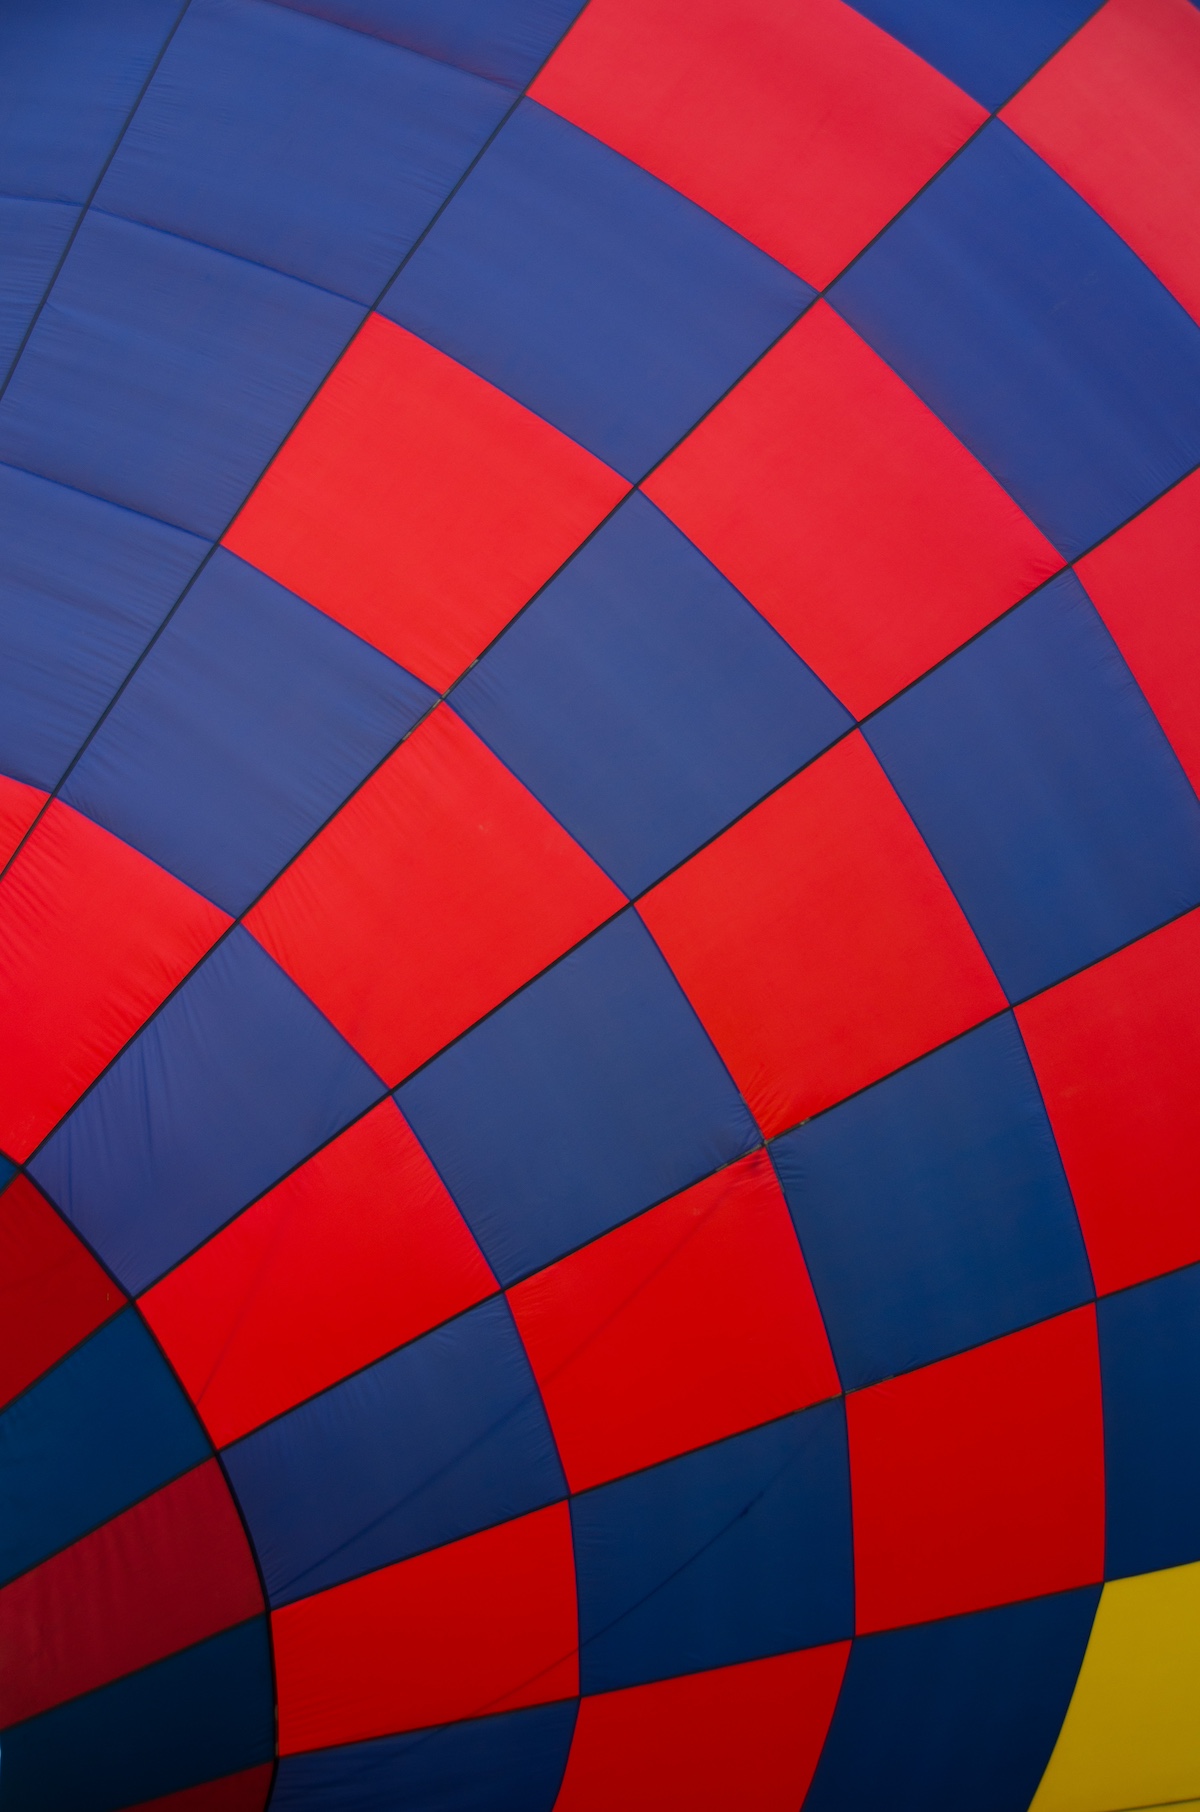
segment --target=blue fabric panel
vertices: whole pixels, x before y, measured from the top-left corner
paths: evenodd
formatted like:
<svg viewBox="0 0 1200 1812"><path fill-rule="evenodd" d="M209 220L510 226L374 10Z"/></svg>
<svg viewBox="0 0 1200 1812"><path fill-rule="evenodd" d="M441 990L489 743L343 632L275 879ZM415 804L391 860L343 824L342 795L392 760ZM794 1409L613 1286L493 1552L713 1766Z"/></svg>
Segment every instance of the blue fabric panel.
<svg viewBox="0 0 1200 1812"><path fill-rule="evenodd" d="M840 1698L803 1812L990 1812L1025 1812L1053 1748L1075 1684L1099 1598L1099 1588L1086 1589L858 1639L854 1644Z"/></svg>
<svg viewBox="0 0 1200 1812"><path fill-rule="evenodd" d="M206 544L176 529L8 467L0 465L0 772L50 790L55 784L206 551Z"/></svg>
<svg viewBox="0 0 1200 1812"><path fill-rule="evenodd" d="M753 1120L659 951L636 916L631 911L609 924L463 1037L396 1091L396 1100L448 1186L503 1287L731 1161L759 1143Z"/></svg>
<svg viewBox="0 0 1200 1812"><path fill-rule="evenodd" d="M1001 6L994 0L853 0L854 8L914 51L992 111L1000 107L1098 7L1098 0L1005 0Z"/></svg>
<svg viewBox="0 0 1200 1812"><path fill-rule="evenodd" d="M461 362L570 435L631 480L639 478L678 440L806 305L813 293L807 285L704 211L582 131L531 101L523 101L381 303L382 311Z"/></svg>
<svg viewBox="0 0 1200 1812"><path fill-rule="evenodd" d="M62 796L235 915L245 908L435 700L427 687L341 626L225 550L217 550L70 777Z"/></svg>
<svg viewBox="0 0 1200 1812"><path fill-rule="evenodd" d="M1014 1331L1091 1299L1093 1284L1074 1207L1031 1065L1013 1019L1009 1016L988 1023L774 1142L772 1152L821 1308L843 1385L854 1390Z"/></svg>
<svg viewBox="0 0 1200 1812"><path fill-rule="evenodd" d="M1123 242L1074 191L1003 125L995 121L967 146L834 286L829 299L997 478L1064 554L1073 558L1190 469L1200 456L1200 329Z"/></svg>
<svg viewBox="0 0 1200 1812"><path fill-rule="evenodd" d="M1200 804L1110 635L1073 574L1067 572L888 705L865 726L865 734L960 902L1011 1000L1018 1001L1095 960L1200 901Z"/></svg>
<svg viewBox="0 0 1200 1812"><path fill-rule="evenodd" d="M272 1603L286 1602L541 1507L566 1495L566 1486L538 1390L505 1300L494 1297L288 1413L226 1450L226 1462L262 1565Z"/></svg>
<svg viewBox="0 0 1200 1812"><path fill-rule="evenodd" d="M381 1095L382 1084L252 938L239 927L226 937L128 1047L53 1134L27 1168L130 1292L137 1294Z"/></svg>
<svg viewBox="0 0 1200 1812"><path fill-rule="evenodd" d="M1098 1312L1104 1407L1107 1490L1106 1577L1130 1575L1200 1560L1200 1271L1193 1266L1100 1301Z"/></svg>
<svg viewBox="0 0 1200 1812"><path fill-rule="evenodd" d="M846 1638L854 1628L849 1475L843 1403L838 1399L588 1492L571 1502L579 1598L581 1689L589 1694Z"/></svg>
<svg viewBox="0 0 1200 1812"><path fill-rule="evenodd" d="M581 8L582 0L279 0L296 10L338 22L516 88L529 82Z"/></svg>
<svg viewBox="0 0 1200 1812"><path fill-rule="evenodd" d="M78 216L77 207L55 201L22 199L0 195L0 380L4 376L37 309Z"/></svg>
<svg viewBox="0 0 1200 1812"><path fill-rule="evenodd" d="M15 1173L17 1166L10 1160L0 1153L0 1192L4 1189Z"/></svg>
<svg viewBox="0 0 1200 1812"><path fill-rule="evenodd" d="M453 694L454 707L628 894L640 892L851 726L849 714L772 628L649 501L635 493L469 673Z"/></svg>
<svg viewBox="0 0 1200 1812"><path fill-rule="evenodd" d="M510 103L509 90L369 36L261 0L194 0L99 192L96 203L108 210L257 261L370 304Z"/></svg>
<svg viewBox="0 0 1200 1812"><path fill-rule="evenodd" d="M210 1456L210 1448L195 1415L137 1313L131 1307L104 1325L0 1414L0 1580L8 1580L72 1542ZM6 1812L8 1751L5 1743Z"/></svg>
<svg viewBox="0 0 1200 1812"><path fill-rule="evenodd" d="M4 1812L110 1812L271 1761L274 1718L269 1638L265 1620L260 1617L6 1731L3 1737Z"/></svg>
<svg viewBox="0 0 1200 1812"><path fill-rule="evenodd" d="M83 0L9 0L0 10L0 192L76 202L85 201L182 7L182 0L106 0L102 7Z"/></svg>
<svg viewBox="0 0 1200 1812"><path fill-rule="evenodd" d="M0 458L212 538L217 539L362 319L361 307L275 272L152 229L94 212L84 222L0 408Z"/></svg>
<svg viewBox="0 0 1200 1812"><path fill-rule="evenodd" d="M271 1804L272 1812L395 1812L402 1806L405 1812L551 1812L559 1791L577 1715L577 1701L566 1701L511 1713L282 1759Z"/></svg>

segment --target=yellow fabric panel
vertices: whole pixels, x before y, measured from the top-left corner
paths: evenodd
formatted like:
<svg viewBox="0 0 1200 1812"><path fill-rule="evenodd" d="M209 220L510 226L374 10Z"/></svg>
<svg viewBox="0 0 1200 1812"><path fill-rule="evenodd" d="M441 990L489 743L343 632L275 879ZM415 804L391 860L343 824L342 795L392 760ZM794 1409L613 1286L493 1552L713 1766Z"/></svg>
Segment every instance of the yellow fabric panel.
<svg viewBox="0 0 1200 1812"><path fill-rule="evenodd" d="M1168 1806L1180 1812L1200 1794L1200 1562L1181 1567L1112 1582L1105 1585L1076 1688L1057 1744L1030 1812L1128 1812Z"/></svg>

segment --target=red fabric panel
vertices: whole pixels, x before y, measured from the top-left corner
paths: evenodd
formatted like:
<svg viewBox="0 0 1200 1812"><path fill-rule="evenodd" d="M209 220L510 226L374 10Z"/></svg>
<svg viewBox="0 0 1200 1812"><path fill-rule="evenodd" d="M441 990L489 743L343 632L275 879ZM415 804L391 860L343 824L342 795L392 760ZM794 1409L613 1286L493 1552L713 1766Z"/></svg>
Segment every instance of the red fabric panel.
<svg viewBox="0 0 1200 1812"><path fill-rule="evenodd" d="M266 1764L256 1768L146 1802L140 1802L134 1812L262 1812L273 1777L273 1764Z"/></svg>
<svg viewBox="0 0 1200 1812"><path fill-rule="evenodd" d="M315 840L247 918L247 927L391 1087L626 903L619 890L524 787L448 707L442 706L418 728Z"/></svg>
<svg viewBox="0 0 1200 1812"><path fill-rule="evenodd" d="M629 488L625 481L548 423L399 326L372 315L327 381L225 537L230 549L376 646L440 691L469 664Z"/></svg>
<svg viewBox="0 0 1200 1812"><path fill-rule="evenodd" d="M124 1305L124 1295L31 1182L19 1174L0 1197L0 1406L4 1405Z"/></svg>
<svg viewBox="0 0 1200 1812"><path fill-rule="evenodd" d="M150 1290L139 1305L183 1381L216 1445L224 1445L494 1291L496 1283L466 1224L394 1104L388 1099L300 1167Z"/></svg>
<svg viewBox="0 0 1200 1812"><path fill-rule="evenodd" d="M704 207L815 285L824 286L943 164L986 117L984 109L895 39L835 0L594 0L530 90L534 98L572 120Z"/></svg>
<svg viewBox="0 0 1200 1812"><path fill-rule="evenodd" d="M808 1789L832 1716L849 1652L849 1643L836 1644L587 1698L581 1702L573 1743L555 1812L699 1812L729 1812L740 1806L751 1812L796 1812Z"/></svg>
<svg viewBox="0 0 1200 1812"><path fill-rule="evenodd" d="M1104 1466L1100 1371L1094 1308L1089 1306L847 1397L855 1540L857 1627L862 1632L939 1618L1101 1580L1104 1554Z"/></svg>
<svg viewBox="0 0 1200 1812"><path fill-rule="evenodd" d="M1122 652L1194 786L1200 789L1200 473L1194 473L1079 563L1076 570Z"/></svg>
<svg viewBox="0 0 1200 1812"><path fill-rule="evenodd" d="M762 613L856 715L862 717L955 648L1062 565L1062 559L979 463L873 351L824 303L817 304L649 479L643 488Z"/></svg>
<svg viewBox="0 0 1200 1812"><path fill-rule="evenodd" d="M638 906L767 1136L773 1136L978 1022L1005 1005L1003 994L953 896L898 798L862 738L854 732L657 886Z"/></svg>
<svg viewBox="0 0 1200 1812"><path fill-rule="evenodd" d="M781 1191L765 1152L759 1151L626 1224L509 1291L509 1302L536 1375L571 1488L574 1492L835 1395L840 1387L821 1317Z"/></svg>
<svg viewBox="0 0 1200 1812"><path fill-rule="evenodd" d="M1075 1201L1098 1291L1103 1295L1200 1259L1200 960L1200 912L1193 912L1064 982L1020 1008L1017 1017L1036 1072Z"/></svg>
<svg viewBox="0 0 1200 1812"><path fill-rule="evenodd" d="M47 796L43 791L0 774L0 867L8 861L36 816Z"/></svg>
<svg viewBox="0 0 1200 1812"><path fill-rule="evenodd" d="M1110 0L1005 108L1000 117L1071 184L1119 233L1192 314L1200 320L1200 136L1196 129L1197 94L1200 90L1200 14L1188 0Z"/></svg>
<svg viewBox="0 0 1200 1812"><path fill-rule="evenodd" d="M66 805L53 802L0 885L0 942L5 950L0 976L0 1144L15 1158L26 1158L90 1083L231 922L225 914L141 854Z"/></svg>
<svg viewBox="0 0 1200 1812"><path fill-rule="evenodd" d="M282 1608L272 1615L279 1704L279 1751L284 1754L566 1698L578 1691L576 1600L569 1510L560 1503Z"/></svg>
<svg viewBox="0 0 1200 1812"><path fill-rule="evenodd" d="M0 1590L0 1623L6 1635L0 1650L0 1723L14 1723L147 1665L263 1611L263 1600L247 1540L218 1464L210 1460Z"/></svg>

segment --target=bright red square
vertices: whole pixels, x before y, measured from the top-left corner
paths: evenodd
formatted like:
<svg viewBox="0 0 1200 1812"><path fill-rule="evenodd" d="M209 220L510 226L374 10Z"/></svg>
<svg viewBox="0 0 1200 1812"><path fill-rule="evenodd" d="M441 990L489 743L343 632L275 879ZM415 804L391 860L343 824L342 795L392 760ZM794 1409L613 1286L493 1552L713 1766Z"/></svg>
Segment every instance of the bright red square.
<svg viewBox="0 0 1200 1812"><path fill-rule="evenodd" d="M1085 1307L847 1397L854 1522L857 1626L860 1633L945 1617L1096 1582L1102 1578L1104 1551L1104 1461L1099 1356L1094 1308Z"/></svg>
<svg viewBox="0 0 1200 1812"><path fill-rule="evenodd" d="M1106 1294L1200 1259L1200 914L1197 910L1155 932L1023 1005L1016 1014L1038 1079L1076 1205L1098 1292Z"/></svg>
<svg viewBox="0 0 1200 1812"><path fill-rule="evenodd" d="M0 1406L8 1402L124 1305L125 1296L27 1177L17 1175L0 1197Z"/></svg>
<svg viewBox="0 0 1200 1812"><path fill-rule="evenodd" d="M0 867L8 862L36 817L47 797L43 791L0 774Z"/></svg>
<svg viewBox="0 0 1200 1812"><path fill-rule="evenodd" d="M391 1087L625 904L619 890L548 812L445 705L427 719L353 798L248 916L246 926Z"/></svg>
<svg viewBox="0 0 1200 1812"><path fill-rule="evenodd" d="M281 450L224 539L231 550L362 637L438 690L444 690L542 585L629 488L627 482L555 428L414 335L377 315L370 317Z"/></svg>
<svg viewBox="0 0 1200 1812"><path fill-rule="evenodd" d="M1109 0L1004 109L1000 117L1103 216L1189 311L1200 320L1200 137L1196 125L1200 79L1200 12L1187 0Z"/></svg>
<svg viewBox="0 0 1200 1812"><path fill-rule="evenodd" d="M1061 557L978 462L884 362L825 303L817 303L645 484L646 492L761 612L855 714L862 717L966 640L1062 565Z"/></svg>
<svg viewBox="0 0 1200 1812"><path fill-rule="evenodd" d="M1195 472L1076 565L1077 572L1120 649L1194 786L1200 789L1200 474Z"/></svg>
<svg viewBox="0 0 1200 1812"><path fill-rule="evenodd" d="M560 1503L281 1608L272 1617L279 1712L279 1750L286 1754L568 1698L578 1692L577 1622L573 1552L568 1506Z"/></svg>
<svg viewBox="0 0 1200 1812"><path fill-rule="evenodd" d="M810 1785L835 1706L849 1651L848 1642L777 1656L582 1699L556 1812L729 1812L740 1806L756 1812L797 1812Z"/></svg>
<svg viewBox="0 0 1200 1812"><path fill-rule="evenodd" d="M987 116L981 107L903 45L837 0L593 0L529 92L699 204L819 288L827 284L944 163Z"/></svg>
<svg viewBox="0 0 1200 1812"><path fill-rule="evenodd" d="M52 802L0 885L0 936L6 952L0 976L0 1145L17 1160L27 1157L138 1028L231 923L224 913L131 847L62 803Z"/></svg>
<svg viewBox="0 0 1200 1812"><path fill-rule="evenodd" d="M840 1386L818 1307L782 1194L765 1152L759 1151L595 1241L509 1291L509 1301L538 1382L571 1490L577 1491L836 1395Z"/></svg>
<svg viewBox="0 0 1200 1812"><path fill-rule="evenodd" d="M1004 996L948 885L869 748L855 731L659 884L638 907L768 1138L781 1132L1003 1008Z"/></svg>
<svg viewBox="0 0 1200 1812"><path fill-rule="evenodd" d="M495 1279L458 1210L395 1105L388 1099L302 1165L150 1290L140 1305L216 1443L220 1447L496 1291Z"/></svg>

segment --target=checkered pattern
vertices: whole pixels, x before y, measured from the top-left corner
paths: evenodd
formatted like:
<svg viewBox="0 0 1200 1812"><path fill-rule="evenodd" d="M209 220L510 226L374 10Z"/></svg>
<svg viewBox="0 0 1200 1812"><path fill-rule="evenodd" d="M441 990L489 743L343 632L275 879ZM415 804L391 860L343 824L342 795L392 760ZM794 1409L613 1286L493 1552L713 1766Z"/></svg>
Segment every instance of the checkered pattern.
<svg viewBox="0 0 1200 1812"><path fill-rule="evenodd" d="M0 424L0 1042L1 1458L14 1484L0 1532L0 1739L6 1809L359 1812L384 1804L511 1811L1104 1812L1200 1799L1200 1467L1200 734L1200 471L1200 13L1186 0L985 5L983 0L524 0L401 8L380 0L148 0L98 76L83 14L70 47L13 40L18 79L36 98L0 150L22 262Z"/></svg>

